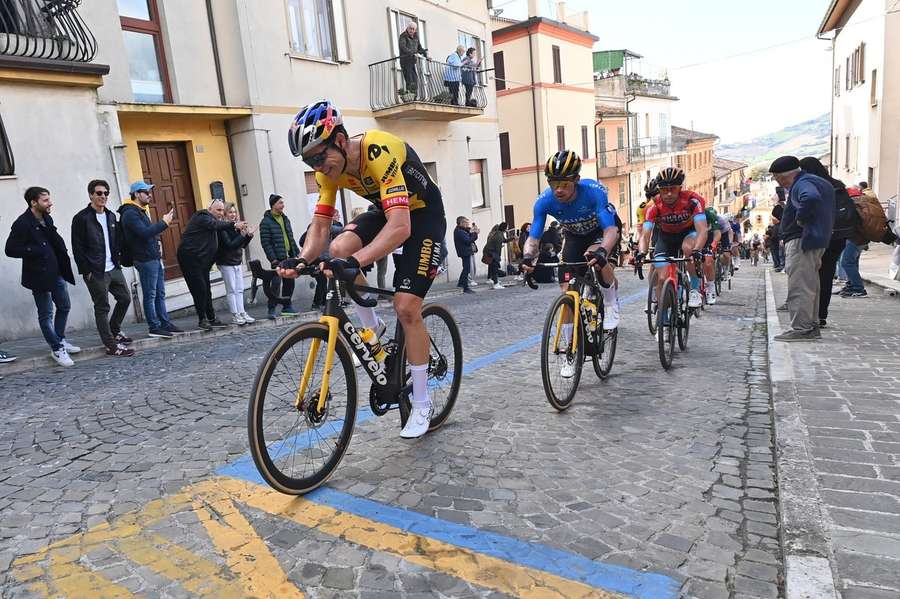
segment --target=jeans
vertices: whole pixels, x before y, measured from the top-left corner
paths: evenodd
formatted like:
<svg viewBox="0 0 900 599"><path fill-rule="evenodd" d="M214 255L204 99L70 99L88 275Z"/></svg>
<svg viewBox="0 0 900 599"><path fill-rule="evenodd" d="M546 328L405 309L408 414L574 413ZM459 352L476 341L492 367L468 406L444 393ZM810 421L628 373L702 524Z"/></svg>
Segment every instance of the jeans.
<svg viewBox="0 0 900 599"><path fill-rule="evenodd" d="M121 332L121 325L131 303L131 297L124 277L120 268L115 268L99 277L94 273L89 278L85 275L84 279L92 299L97 330L103 344L107 347L116 347L115 336ZM110 318L110 314L109 294L112 294L116 303Z"/></svg>
<svg viewBox="0 0 900 599"><path fill-rule="evenodd" d="M784 267L782 254L781 253L780 242L781 241L777 240L770 244L771 255L772 257L773 267L777 269L783 269Z"/></svg>
<svg viewBox="0 0 900 599"><path fill-rule="evenodd" d="M462 269L457 286L465 289L469 289L469 276L470 268L472 263L471 256L461 256L462 265Z"/></svg>
<svg viewBox="0 0 900 599"><path fill-rule="evenodd" d="M144 313L150 330L171 326L165 303L165 288L164 269L160 260L144 262L134 261L134 266L138 271L142 292L142 301Z"/></svg>
<svg viewBox="0 0 900 599"><path fill-rule="evenodd" d="M223 277L226 289L226 293L229 310L233 315L245 313L244 300L244 283L242 265L219 265L219 269Z"/></svg>
<svg viewBox="0 0 900 599"><path fill-rule="evenodd" d="M496 256L492 256L492 260L488 266L488 277L495 285L500 281L498 281L500 269L500 263Z"/></svg>
<svg viewBox="0 0 900 599"><path fill-rule="evenodd" d="M32 291L38 314L38 320L41 331L46 341L53 351L63 348L67 318L71 306L66 281L59 276L54 287L51 291ZM54 317L54 305L57 310Z"/></svg>
<svg viewBox="0 0 900 599"><path fill-rule="evenodd" d="M272 282L271 287L272 292L277 296L283 296L289 299L283 308L287 308L291 307L291 303L290 298L292 297L295 287L295 279L282 279L279 277L275 277ZM277 305L277 302L269 300L267 304L269 313L274 313Z"/></svg>
<svg viewBox="0 0 900 599"><path fill-rule="evenodd" d="M847 276L847 288L849 291L860 292L865 290L864 284L859 271L860 247L848 239L841 258L841 265Z"/></svg>

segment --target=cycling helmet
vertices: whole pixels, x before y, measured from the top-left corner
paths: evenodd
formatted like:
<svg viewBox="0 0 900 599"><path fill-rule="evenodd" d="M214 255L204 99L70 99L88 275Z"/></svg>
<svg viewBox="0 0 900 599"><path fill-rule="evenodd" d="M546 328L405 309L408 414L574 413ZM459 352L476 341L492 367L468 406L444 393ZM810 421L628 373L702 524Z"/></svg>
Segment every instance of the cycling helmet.
<svg viewBox="0 0 900 599"><path fill-rule="evenodd" d="M648 200L653 198L659 194L659 190L656 178L652 178L647 183L644 188L645 195Z"/></svg>
<svg viewBox="0 0 900 599"><path fill-rule="evenodd" d="M666 167L660 171L656 178L656 182L659 187L668 187L681 186L685 179L685 174L683 170L677 167Z"/></svg>
<svg viewBox="0 0 900 599"><path fill-rule="evenodd" d="M289 131L288 139L291 152L295 157L299 157L305 152L331 140L336 131L343 131L343 120L340 112L329 100L322 100L313 103L301 109L294 118Z"/></svg>
<svg viewBox="0 0 900 599"><path fill-rule="evenodd" d="M574 151L568 150L560 150L552 156L547 162L545 168L545 177L553 179L573 179L579 176L582 162L578 155Z"/></svg>

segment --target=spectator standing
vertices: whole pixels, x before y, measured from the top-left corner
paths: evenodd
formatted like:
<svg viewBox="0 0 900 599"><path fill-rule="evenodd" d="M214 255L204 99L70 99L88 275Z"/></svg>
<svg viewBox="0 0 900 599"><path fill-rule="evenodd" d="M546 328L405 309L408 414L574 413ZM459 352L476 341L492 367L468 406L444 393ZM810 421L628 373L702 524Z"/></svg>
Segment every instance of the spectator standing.
<svg viewBox="0 0 900 599"><path fill-rule="evenodd" d="M552 244L557 254L561 253L562 245L562 238L559 227L559 224L556 220L550 223L548 229L543 234L541 238L541 245L548 243Z"/></svg>
<svg viewBox="0 0 900 599"><path fill-rule="evenodd" d="M868 242L866 238L854 230L853 234L848 238L840 259L840 265L843 272L846 276L846 283L839 293L842 298L865 298L868 294L859 270L859 262L862 250L868 250ZM848 193L851 198L862 196L863 194L872 195L866 182L860 182L856 188L849 188Z"/></svg>
<svg viewBox="0 0 900 599"><path fill-rule="evenodd" d="M468 48L462 60L462 71L461 76L462 82L465 88L465 106L475 106L476 104L472 98L473 91L477 81L476 72L482 61L481 57L476 59L475 54L476 48Z"/></svg>
<svg viewBox="0 0 900 599"><path fill-rule="evenodd" d="M773 208L771 214L773 227L770 236L770 247L775 272L782 272L784 268L784 258L781 246L781 233L780 224L783 214L786 200L786 196L784 188L780 186L776 188L777 202Z"/></svg>
<svg viewBox="0 0 900 599"><path fill-rule="evenodd" d="M843 252L848 238L852 235L856 218L856 212L852 201L843 182L830 176L827 170L817 158L807 157L800 161L801 167L804 171L822 178L829 182L833 186L835 197L835 215L830 240L822 258L822 264L820 270L819 327L826 327L831 297L832 283L835 275L837 263Z"/></svg>
<svg viewBox="0 0 900 599"><path fill-rule="evenodd" d="M78 271L83 277L93 303L96 326L107 355L125 357L134 355L134 349L127 347L133 340L121 333L121 326L131 302L130 292L121 269L121 256L122 238L115 213L106 208L110 186L105 180L91 180L88 185L89 205L74 215L72 222L72 252ZM115 299L115 306L110 317L109 294Z"/></svg>
<svg viewBox="0 0 900 599"><path fill-rule="evenodd" d="M198 317L198 327L207 331L227 325L216 317L213 307L210 279L210 271L219 250L219 232L225 230L236 230L243 232L246 227L245 223L224 220L224 203L220 200L213 200L208 209L196 211L183 232L177 254L177 259L192 298Z"/></svg>
<svg viewBox="0 0 900 599"><path fill-rule="evenodd" d="M417 89L418 77L416 64L417 60L417 55L421 55L427 58L427 49L422 47L417 34L417 23L411 21L405 30L400 34L398 42L399 52L399 60L405 84L405 89L406 93L417 94Z"/></svg>
<svg viewBox="0 0 900 599"><path fill-rule="evenodd" d="M478 236L478 230L477 225L471 224L466 217L460 216L457 219L457 225L454 231L454 243L458 257L460 257L462 264L462 269L457 286L462 288L464 293L475 293L470 287L469 276L471 267L473 251L472 248Z"/></svg>
<svg viewBox="0 0 900 599"><path fill-rule="evenodd" d="M792 156L784 156L775 160L769 169L779 184L789 190L789 198L784 210L781 231L785 244L785 267L788 277L788 293L785 307L790 314L791 329L774 337L778 341L808 341L820 338L819 321L819 270L825 249L829 244L833 227L835 199L833 186L826 180L801 170L799 160Z"/></svg>
<svg viewBox="0 0 900 599"><path fill-rule="evenodd" d="M226 293L229 309L232 315L232 324L239 325L249 324L256 321L245 310L244 299L243 250L253 238L254 229L248 225L243 231L233 228L226 228L218 230L219 240L219 248L216 261L219 270L222 274L226 289ZM224 217L226 221L234 223L239 222L239 214L235 203L227 203L225 207Z"/></svg>
<svg viewBox="0 0 900 599"><path fill-rule="evenodd" d="M149 216L153 185L148 184L143 181L135 181L130 188L130 199L124 200L118 211L120 218L120 226L123 236L123 265L133 264L138 273L142 291L142 303L149 330L149 337L170 338L175 334L184 332L170 321L165 304L165 280L159 236L170 224L174 218L174 208L164 215L159 223L152 223Z"/></svg>
<svg viewBox="0 0 900 599"><path fill-rule="evenodd" d="M450 96L450 104L455 105L459 105L459 88L461 80L462 65L463 63L462 58L465 52L464 46L459 45L454 53L451 53L447 58L447 65L444 72L444 85L448 89Z"/></svg>
<svg viewBox="0 0 900 599"><path fill-rule="evenodd" d="M502 250L502 246L504 242L507 225L504 221L493 227L489 233L483 249L483 256L482 261L488 263L488 277L493 283L493 287L496 291L504 288L499 282L499 276Z"/></svg>
<svg viewBox="0 0 900 599"><path fill-rule="evenodd" d="M40 329L51 350L51 357L62 366L73 366L70 354L81 352L80 348L67 342L65 338L66 323L70 308L70 300L66 284L76 284L65 242L59 234L50 215L53 204L49 190L35 186L27 188L24 197L29 208L13 222L5 248L6 256L23 259L21 285L32 292L37 310Z"/></svg>
<svg viewBox="0 0 900 599"><path fill-rule="evenodd" d="M283 260L299 256L299 250L293 234L290 220L284 212L285 203L281 195L271 194L269 198L270 210L265 212L259 227L260 242L263 250L273 269ZM272 288L275 293L288 298L292 297L295 284L294 279L276 279L272 284ZM274 319L277 304L269 299L268 306L268 319ZM285 316L297 315L290 302L282 309L281 314Z"/></svg>

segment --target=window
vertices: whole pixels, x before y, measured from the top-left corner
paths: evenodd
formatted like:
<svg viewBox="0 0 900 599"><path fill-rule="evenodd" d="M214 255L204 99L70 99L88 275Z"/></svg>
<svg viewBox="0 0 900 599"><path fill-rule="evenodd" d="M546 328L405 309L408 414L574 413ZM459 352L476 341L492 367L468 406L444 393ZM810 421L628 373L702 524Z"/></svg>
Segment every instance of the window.
<svg viewBox="0 0 900 599"><path fill-rule="evenodd" d="M621 150L624 149L624 139L625 135L623 127L617 127L617 149Z"/></svg>
<svg viewBox="0 0 900 599"><path fill-rule="evenodd" d="M134 100L138 102L159 103L170 103L172 99L161 35L159 16L155 0L118 0L118 7L129 68L131 84Z"/></svg>
<svg viewBox="0 0 900 599"><path fill-rule="evenodd" d="M877 88L877 69L873 69L871 74L870 89L870 104L873 108L878 105Z"/></svg>
<svg viewBox="0 0 900 599"><path fill-rule="evenodd" d="M348 61L349 55L345 25L343 0L287 0L287 16L290 38L291 52L299 55L333 61Z"/></svg>
<svg viewBox="0 0 900 599"><path fill-rule="evenodd" d="M501 160L501 170L507 170L511 168L510 148L509 139L509 132L499 133L500 152Z"/></svg>
<svg viewBox="0 0 900 599"><path fill-rule="evenodd" d="M867 181L869 189L874 189L875 168L871 167L868 167L867 176Z"/></svg>
<svg viewBox="0 0 900 599"><path fill-rule="evenodd" d="M553 44L552 49L553 73L553 83L562 83L561 70L561 62L560 47Z"/></svg>
<svg viewBox="0 0 900 599"><path fill-rule="evenodd" d="M557 126L557 140L558 150L560 151L566 148L565 137L565 130L564 126Z"/></svg>
<svg viewBox="0 0 900 599"><path fill-rule="evenodd" d="M848 55L845 62L845 89L850 91L851 87L851 59Z"/></svg>
<svg viewBox="0 0 900 599"><path fill-rule="evenodd" d="M504 55L502 51L494 52L493 58L494 62L495 88L498 91L506 89Z"/></svg>
<svg viewBox="0 0 900 599"><path fill-rule="evenodd" d="M860 84L865 83L865 43L861 41L858 51L858 76Z"/></svg>
<svg viewBox="0 0 900 599"><path fill-rule="evenodd" d="M431 178L436 185L438 182L438 178L437 173L436 162L423 162L423 165Z"/></svg>
<svg viewBox="0 0 900 599"><path fill-rule="evenodd" d="M601 167L607 167L607 157L606 153L607 149L606 138L606 129L602 127L599 129L598 150L598 156L599 162Z"/></svg>
<svg viewBox="0 0 900 599"><path fill-rule="evenodd" d="M839 137L835 135L834 139L833 148L834 157L833 155L833 164L836 169L839 165L839 149L840 151L839 142Z"/></svg>
<svg viewBox="0 0 900 599"><path fill-rule="evenodd" d="M470 183L472 194L472 208L482 208L486 206L486 200L484 176L484 160L469 160L470 172Z"/></svg>
<svg viewBox="0 0 900 599"><path fill-rule="evenodd" d="M10 176L15 174L15 163L13 153L2 119L0 117L0 176Z"/></svg>
<svg viewBox="0 0 900 599"><path fill-rule="evenodd" d="M588 126L582 126L581 129L582 152L582 156L586 159L590 156L589 152L588 131Z"/></svg>
<svg viewBox="0 0 900 599"><path fill-rule="evenodd" d="M458 44L463 46L467 50L474 47L476 51L476 60L480 59L484 59L486 50L484 41L474 35L462 31L458 31ZM483 63L478 69L477 77L479 85L485 85L485 80L486 74L484 71L485 64Z"/></svg>
<svg viewBox="0 0 900 599"><path fill-rule="evenodd" d="M418 27L418 35L420 43L424 48L428 48L427 37L427 22L411 14L401 12L397 10L388 9L389 17L389 29L390 41L393 52L393 56L399 56L399 35L407 28L410 23L416 23Z"/></svg>
<svg viewBox="0 0 900 599"><path fill-rule="evenodd" d="M619 202L620 206L624 206L626 198L626 186L624 182L619 182L618 186L618 190Z"/></svg>

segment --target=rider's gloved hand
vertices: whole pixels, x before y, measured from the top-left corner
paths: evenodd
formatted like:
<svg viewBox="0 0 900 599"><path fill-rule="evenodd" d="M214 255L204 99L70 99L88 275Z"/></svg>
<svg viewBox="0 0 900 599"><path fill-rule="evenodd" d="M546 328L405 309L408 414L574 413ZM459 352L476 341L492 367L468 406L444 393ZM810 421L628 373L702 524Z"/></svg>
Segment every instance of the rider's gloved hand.
<svg viewBox="0 0 900 599"><path fill-rule="evenodd" d="M527 273L534 270L535 257L525 255L522 259L519 265L519 271Z"/></svg>
<svg viewBox="0 0 900 599"><path fill-rule="evenodd" d="M634 255L633 259L635 266L640 266L644 261L647 255L643 252L638 251Z"/></svg>
<svg viewBox="0 0 900 599"><path fill-rule="evenodd" d="M334 258L329 261L328 267L334 274L335 278L345 281L352 282L360 272L361 266L355 257L351 256L347 258Z"/></svg>
<svg viewBox="0 0 900 599"><path fill-rule="evenodd" d="M585 256L588 261L595 261L595 266L598 268L603 268L608 262L608 253L606 249L601 247L594 251L586 253Z"/></svg>
<svg viewBox="0 0 900 599"><path fill-rule="evenodd" d="M308 267L308 263L305 259L301 258L289 258L279 262L277 266L282 269L286 270L291 269L296 270L298 273L303 271Z"/></svg>

